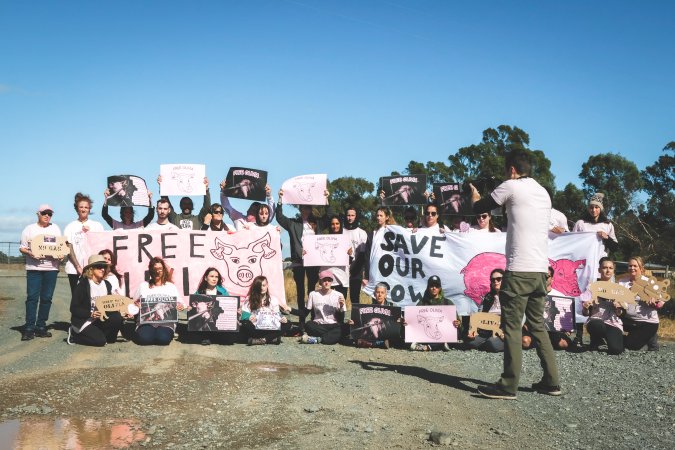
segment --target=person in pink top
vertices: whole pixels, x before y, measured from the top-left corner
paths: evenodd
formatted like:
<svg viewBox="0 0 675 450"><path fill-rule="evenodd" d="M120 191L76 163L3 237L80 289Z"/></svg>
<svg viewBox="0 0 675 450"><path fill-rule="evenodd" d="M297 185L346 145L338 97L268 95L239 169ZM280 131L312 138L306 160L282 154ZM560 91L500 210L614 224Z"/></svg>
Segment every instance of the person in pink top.
<svg viewBox="0 0 675 450"><path fill-rule="evenodd" d="M658 310L663 306L664 302L656 298L641 298L638 296L635 304L629 304L625 314L622 318L623 322L624 330L627 334L624 339L624 345L626 349L633 350L639 350L646 345L649 351L658 351L657 334L659 326ZM642 257L636 256L628 259L628 278L618 282L623 286L630 288L636 281L649 279L644 275L645 267Z"/></svg>

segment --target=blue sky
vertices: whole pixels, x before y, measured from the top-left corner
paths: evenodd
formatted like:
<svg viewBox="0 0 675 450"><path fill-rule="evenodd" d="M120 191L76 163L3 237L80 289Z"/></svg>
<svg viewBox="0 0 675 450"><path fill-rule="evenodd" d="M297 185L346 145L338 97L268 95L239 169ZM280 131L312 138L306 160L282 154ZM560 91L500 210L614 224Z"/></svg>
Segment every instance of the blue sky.
<svg viewBox="0 0 675 450"><path fill-rule="evenodd" d="M543 150L551 161L558 188L577 180L581 165L590 155L613 151L633 160L641 169L657 160L664 145L675 138L675 91L672 79L675 67L675 2L569 1L564 2L363 0L359 1L261 0L235 1L45 1L33 2L0 0L0 146L3 170L0 187L5 195L0 207L0 241L18 241L23 226L34 221L36 205L47 201L57 210L53 220L61 226L77 218L71 204L77 190L93 195L98 214L107 175L122 173L143 176L157 194L155 179L161 163L204 163L214 187L232 165L267 169L275 193L284 179L307 173L326 173L332 178L349 175L373 180L405 167L409 161L443 161L460 147L479 142L483 129L504 124L519 126L531 135L531 147Z"/></svg>

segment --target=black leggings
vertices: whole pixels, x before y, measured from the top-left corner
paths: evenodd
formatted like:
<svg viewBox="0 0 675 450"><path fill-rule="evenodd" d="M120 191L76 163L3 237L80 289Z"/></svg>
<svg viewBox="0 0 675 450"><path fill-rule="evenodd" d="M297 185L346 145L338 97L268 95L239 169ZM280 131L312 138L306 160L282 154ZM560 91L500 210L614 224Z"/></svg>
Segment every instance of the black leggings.
<svg viewBox="0 0 675 450"><path fill-rule="evenodd" d="M320 337L322 344L331 345L337 344L340 340L342 336L342 327L340 323L330 324L319 324L314 321L309 321L306 325L307 334L311 336Z"/></svg>
<svg viewBox="0 0 675 450"><path fill-rule="evenodd" d="M290 322L281 323L281 330L262 330L256 329L254 324L247 320L242 320L240 331L248 338L264 338L268 344L272 342L275 338L280 338L288 332L290 328Z"/></svg>
<svg viewBox="0 0 675 450"><path fill-rule="evenodd" d="M599 319L590 319L586 325L588 333L590 336L590 344L591 348L597 348L602 343L603 339L606 341L608 348L608 354L613 355L617 355L623 353L624 349L624 341L623 332L619 328L608 325Z"/></svg>
<svg viewBox="0 0 675 450"><path fill-rule="evenodd" d="M352 305L360 303L360 297L362 282L362 278L350 278L349 283L349 292L350 300Z"/></svg>
<svg viewBox="0 0 675 450"><path fill-rule="evenodd" d="M297 302L299 314L299 323L301 328L304 328L306 318L309 312L306 308L305 295L310 293L316 289L316 285L318 281L318 267L309 267L299 266L292 269L294 281L295 281L296 287ZM307 278L307 290L305 293L305 274Z"/></svg>
<svg viewBox="0 0 675 450"><path fill-rule="evenodd" d="M633 350L639 350L646 345L650 351L658 348L657 339L658 323L652 323L637 321L627 318L623 319L624 329L628 334L624 339L624 345L626 349Z"/></svg>
<svg viewBox="0 0 675 450"><path fill-rule="evenodd" d="M112 343L116 342L117 336L122 326L123 320L119 312L106 312L108 318L104 321L96 320L79 333L72 332L71 337L71 341L77 344L90 346L101 347L108 343Z"/></svg>

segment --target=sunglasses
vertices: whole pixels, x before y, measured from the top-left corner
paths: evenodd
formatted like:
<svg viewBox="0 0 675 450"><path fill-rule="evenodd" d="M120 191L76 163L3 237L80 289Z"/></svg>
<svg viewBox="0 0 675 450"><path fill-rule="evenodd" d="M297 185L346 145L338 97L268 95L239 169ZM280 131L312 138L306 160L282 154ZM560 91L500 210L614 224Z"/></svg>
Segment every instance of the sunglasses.
<svg viewBox="0 0 675 450"><path fill-rule="evenodd" d="M490 281L497 282L501 282L503 278L501 277L495 277L490 279L492 280Z"/></svg>
<svg viewBox="0 0 675 450"><path fill-rule="evenodd" d="M215 210L214 209L213 214L223 214L223 210Z"/></svg>
<svg viewBox="0 0 675 450"><path fill-rule="evenodd" d="M486 219L490 216L487 214L480 214L478 217L481 219Z"/></svg>
<svg viewBox="0 0 675 450"><path fill-rule="evenodd" d="M53 212L51 211L43 211L39 213L43 216L50 216L50 218L53 214Z"/></svg>
<svg viewBox="0 0 675 450"><path fill-rule="evenodd" d="M425 216L431 216L433 217L437 216L437 212L431 211L427 211L423 214L425 214Z"/></svg>

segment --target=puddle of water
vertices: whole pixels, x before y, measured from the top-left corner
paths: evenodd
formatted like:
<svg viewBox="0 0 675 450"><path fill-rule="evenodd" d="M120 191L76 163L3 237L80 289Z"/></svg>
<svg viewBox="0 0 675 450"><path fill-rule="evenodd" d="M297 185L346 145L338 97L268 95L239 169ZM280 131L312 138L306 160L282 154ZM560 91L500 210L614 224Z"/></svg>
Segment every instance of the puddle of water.
<svg viewBox="0 0 675 450"><path fill-rule="evenodd" d="M144 432L140 430L138 422L131 420L105 420L58 418L53 420L25 419L12 420L0 423L0 443L7 448L20 449L93 449L127 448L135 442L143 441L146 437Z"/></svg>
<svg viewBox="0 0 675 450"><path fill-rule="evenodd" d="M328 372L328 370L321 367L310 365L295 365L271 363L265 364L257 364L255 368L264 372L276 373L281 375L300 374L309 374L307 375L322 374Z"/></svg>

